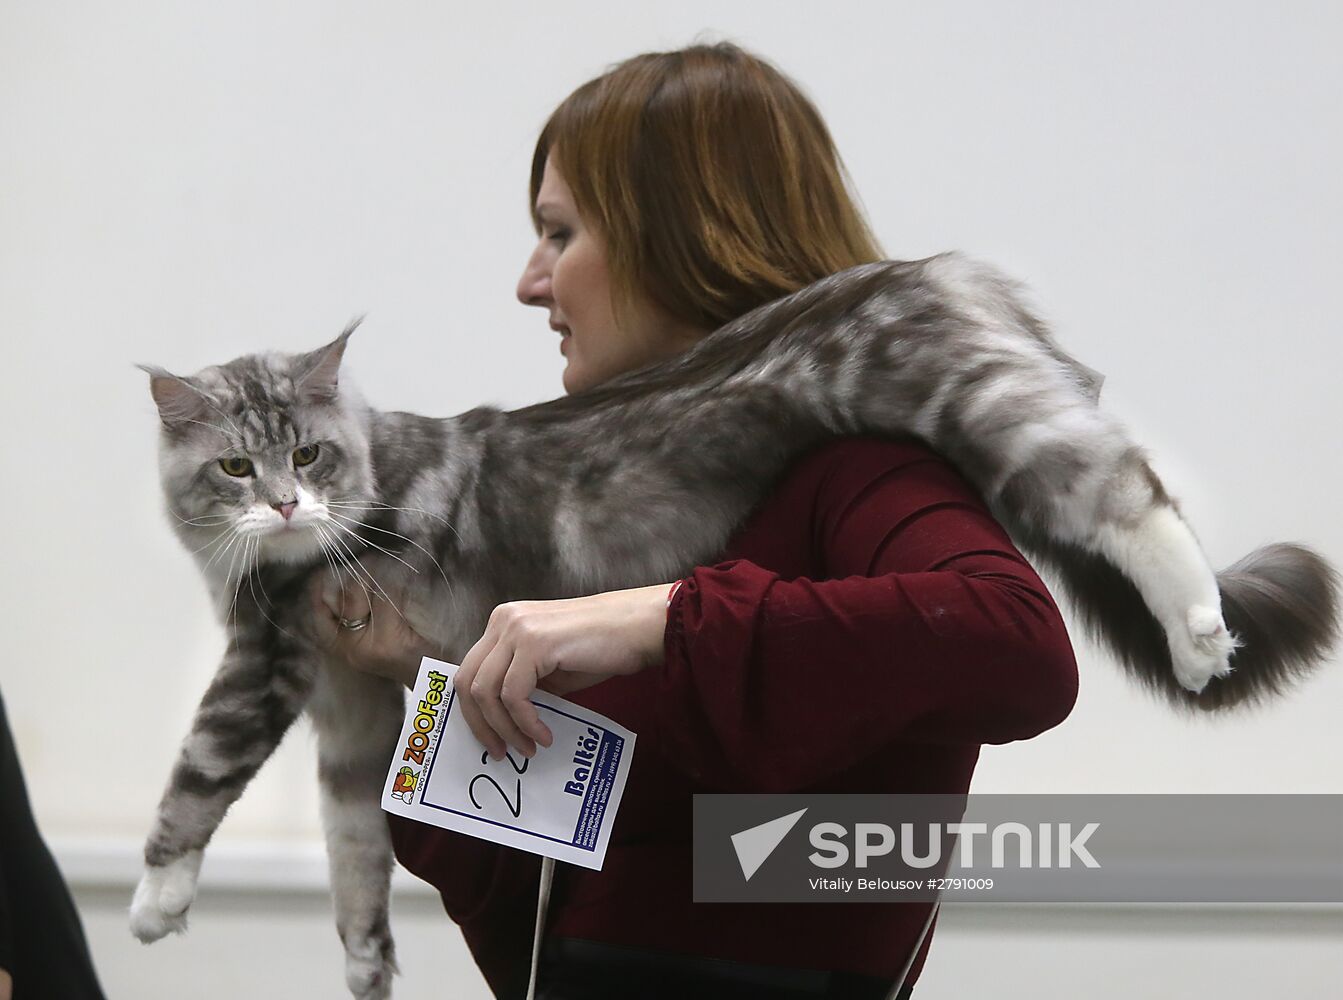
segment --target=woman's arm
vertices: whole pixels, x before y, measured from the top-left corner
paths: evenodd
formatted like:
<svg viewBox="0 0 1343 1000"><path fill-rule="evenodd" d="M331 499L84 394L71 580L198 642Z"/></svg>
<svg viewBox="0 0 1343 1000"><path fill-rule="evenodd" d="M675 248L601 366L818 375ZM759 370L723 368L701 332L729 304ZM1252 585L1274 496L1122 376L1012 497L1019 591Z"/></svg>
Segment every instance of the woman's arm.
<svg viewBox="0 0 1343 1000"><path fill-rule="evenodd" d="M812 521L828 580L785 579L743 559L695 570L673 599L658 687L666 709L658 713L669 756L693 773L730 777L761 792L801 789L894 741L975 744L1027 739L1063 721L1077 694L1076 662L1063 620L1045 586L965 479L937 454L916 443L860 439L829 449Z"/></svg>

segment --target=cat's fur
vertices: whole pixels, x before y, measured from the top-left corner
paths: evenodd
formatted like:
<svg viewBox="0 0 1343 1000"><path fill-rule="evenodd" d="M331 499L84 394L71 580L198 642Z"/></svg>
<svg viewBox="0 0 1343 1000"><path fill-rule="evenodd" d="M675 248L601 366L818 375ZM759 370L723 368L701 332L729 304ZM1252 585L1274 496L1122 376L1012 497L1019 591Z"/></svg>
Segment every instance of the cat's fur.
<svg viewBox="0 0 1343 1000"><path fill-rule="evenodd" d="M1337 635L1337 576L1324 560L1302 545L1270 544L1215 575L1179 510L1118 421L1098 408L1099 378L1059 349L1008 278L954 252L915 262L882 262L843 271L730 323L688 353L577 395L511 412L483 407L446 420L370 410L337 375L348 333L311 354L247 356L184 379L151 369L151 387L162 418L162 477L175 528L200 563L230 633L227 653L184 742L146 848L147 869L132 906L132 928L146 941L183 928L203 849L226 811L301 711L309 710L318 735L324 819L349 986L361 999L386 996L394 963L386 909L391 853L378 799L402 716L402 689L390 682L323 666L304 634L305 580L317 568L337 563L372 589L390 583L383 571L414 574L403 613L459 663L496 605L510 600L567 597L672 580L713 559L790 463L826 437L856 433L915 434L956 465L977 487L1022 549L1057 571L1083 620L1137 678L1185 709L1220 709L1277 694L1324 657ZM232 454L255 462L255 477L230 478L217 460ZM386 549L377 581L353 567L356 555ZM308 443L321 447L317 461L296 470L289 455ZM290 531L274 505L296 501Z"/></svg>

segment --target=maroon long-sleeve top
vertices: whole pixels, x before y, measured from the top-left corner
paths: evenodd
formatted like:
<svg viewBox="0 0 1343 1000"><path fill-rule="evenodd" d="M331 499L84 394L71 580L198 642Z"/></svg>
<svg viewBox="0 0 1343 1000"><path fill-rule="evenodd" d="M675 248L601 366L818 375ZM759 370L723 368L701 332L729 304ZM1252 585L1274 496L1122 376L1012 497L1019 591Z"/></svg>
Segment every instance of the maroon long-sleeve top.
<svg viewBox="0 0 1343 1000"><path fill-rule="evenodd" d="M663 666L607 681L569 696L631 728L639 738L602 871L558 865L546 934L760 964L894 977L904 965L931 904L698 904L691 901L691 799L696 792L966 793L981 745L1029 738L1062 722L1077 698L1077 667L1065 625L1050 594L972 487L948 461L913 439L848 438L828 443L798 462L732 540L720 563L696 569L678 590L669 609ZM526 986L539 873L538 856L391 816L396 855L405 867L436 886L496 995L506 998ZM928 949L926 940L908 981L915 982Z"/></svg>

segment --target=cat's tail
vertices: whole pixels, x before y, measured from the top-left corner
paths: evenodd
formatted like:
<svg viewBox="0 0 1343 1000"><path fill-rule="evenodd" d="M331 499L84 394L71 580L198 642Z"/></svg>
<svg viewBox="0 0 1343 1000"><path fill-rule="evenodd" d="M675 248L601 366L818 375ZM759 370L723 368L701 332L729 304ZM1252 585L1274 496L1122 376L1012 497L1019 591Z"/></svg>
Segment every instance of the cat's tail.
<svg viewBox="0 0 1343 1000"><path fill-rule="evenodd" d="M1215 678L1196 700L1198 708L1215 709L1244 702L1257 703L1282 693L1326 658L1339 638L1339 575L1323 557L1306 546L1290 543L1276 543L1259 548L1217 574L1225 623L1243 644L1231 657L1232 673L1224 678Z"/></svg>
<svg viewBox="0 0 1343 1000"><path fill-rule="evenodd" d="M1030 552L1059 575L1079 619L1092 637L1109 647L1133 678L1180 709L1209 712L1260 704L1284 693L1324 662L1339 639L1340 574L1320 555L1308 547L1293 543L1275 543L1259 548L1216 575L1225 623L1240 644L1231 655L1231 673L1212 677L1200 693L1188 691L1176 681L1166 634L1132 582L1104 556L1053 540L1036 538L1027 543Z"/></svg>

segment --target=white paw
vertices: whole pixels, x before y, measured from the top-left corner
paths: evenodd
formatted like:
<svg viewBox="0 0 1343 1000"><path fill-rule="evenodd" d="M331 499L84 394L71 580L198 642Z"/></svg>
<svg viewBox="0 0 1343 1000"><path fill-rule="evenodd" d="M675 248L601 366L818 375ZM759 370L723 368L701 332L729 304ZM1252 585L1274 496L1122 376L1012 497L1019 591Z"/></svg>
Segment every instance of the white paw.
<svg viewBox="0 0 1343 1000"><path fill-rule="evenodd" d="M384 960L381 946L377 939L371 937L346 947L346 983L352 995L358 1000L386 1000L391 994L392 977L397 970L395 959L389 954Z"/></svg>
<svg viewBox="0 0 1343 1000"><path fill-rule="evenodd" d="M1238 645L1224 623L1220 610L1214 607L1196 605L1188 609L1186 616L1186 627L1181 634L1171 634L1170 641L1174 673L1181 686L1195 693L1201 692L1211 678L1225 676L1231 672L1230 657Z"/></svg>
<svg viewBox="0 0 1343 1000"><path fill-rule="evenodd" d="M160 939L169 933L182 933L187 927L187 911L194 897L202 855L200 851L193 851L165 866L148 866L136 888L130 910L130 923L133 934L142 942L149 943Z"/></svg>

